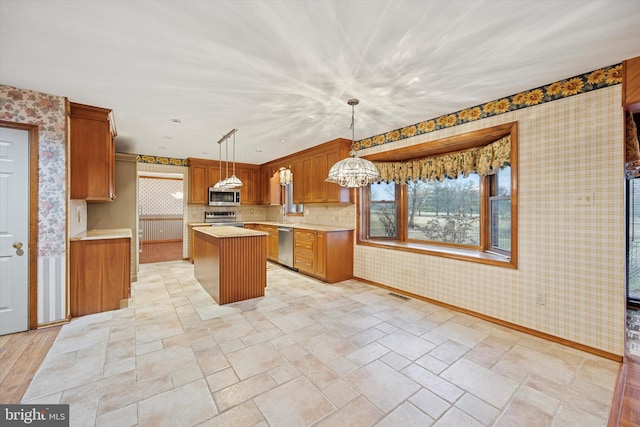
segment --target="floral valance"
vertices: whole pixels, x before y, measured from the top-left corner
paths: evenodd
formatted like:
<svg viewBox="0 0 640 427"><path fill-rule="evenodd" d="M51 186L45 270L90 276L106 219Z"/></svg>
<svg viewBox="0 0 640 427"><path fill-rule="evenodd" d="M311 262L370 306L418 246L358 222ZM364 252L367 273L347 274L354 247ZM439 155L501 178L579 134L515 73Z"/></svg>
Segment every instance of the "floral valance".
<svg viewBox="0 0 640 427"><path fill-rule="evenodd" d="M493 174L502 168L510 165L511 137L508 135L488 145L467 150L419 159L399 162L374 162L380 173L381 181L403 183L416 180L429 181L437 180L441 181L447 178L455 178L461 175L466 176L473 173L477 173L482 176Z"/></svg>

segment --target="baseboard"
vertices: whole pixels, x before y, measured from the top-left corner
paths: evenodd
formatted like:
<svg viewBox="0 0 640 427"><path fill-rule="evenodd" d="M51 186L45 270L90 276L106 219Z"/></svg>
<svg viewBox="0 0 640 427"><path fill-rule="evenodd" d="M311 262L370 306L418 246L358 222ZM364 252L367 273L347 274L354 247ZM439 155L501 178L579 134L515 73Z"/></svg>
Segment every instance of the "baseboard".
<svg viewBox="0 0 640 427"><path fill-rule="evenodd" d="M70 323L71 319L72 318L68 318L60 320L51 322L50 322L39 324L38 323L37 329L42 329L59 326Z"/></svg>
<svg viewBox="0 0 640 427"><path fill-rule="evenodd" d="M392 287L366 279L354 276L354 279L403 295L466 314L503 326L541 338L608 359L618 362L623 362L623 356L601 350L539 331L486 315L426 297Z"/></svg>

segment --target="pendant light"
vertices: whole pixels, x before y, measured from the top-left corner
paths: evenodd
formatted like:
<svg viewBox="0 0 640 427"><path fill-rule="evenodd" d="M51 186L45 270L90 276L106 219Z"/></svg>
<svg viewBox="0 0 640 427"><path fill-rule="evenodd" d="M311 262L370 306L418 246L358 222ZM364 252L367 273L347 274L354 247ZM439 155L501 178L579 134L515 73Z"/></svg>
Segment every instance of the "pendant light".
<svg viewBox="0 0 640 427"><path fill-rule="evenodd" d="M214 187L213 185L214 190L224 189L224 182L222 178L222 164L221 147L221 143L222 139L218 141L219 149L219 181L215 183Z"/></svg>
<svg viewBox="0 0 640 427"><path fill-rule="evenodd" d="M228 187L233 188L241 187L243 184L241 180L235 175L235 133L238 129L235 129L231 132L233 132L233 173L231 177L227 178L226 182Z"/></svg>
<svg viewBox="0 0 640 427"><path fill-rule="evenodd" d="M219 168L220 180L214 185L214 189L220 190L242 186L242 182L235 176L235 132L237 132L237 129L233 129L225 135L217 142L219 146ZM233 161L233 176L229 177L228 172L229 172L228 157L228 139L234 134ZM226 169L225 178L223 181L222 176L222 163L221 146L223 142L225 142L226 158L225 165Z"/></svg>
<svg viewBox="0 0 640 427"><path fill-rule="evenodd" d="M374 164L368 160L358 157L355 148L355 130L354 113L355 105L359 104L359 99L350 99L346 102L352 107L352 118L351 122L352 138L351 150L348 157L339 161L332 166L329 172L328 177L325 181L336 183L341 186L351 188L362 187L380 180L379 172Z"/></svg>

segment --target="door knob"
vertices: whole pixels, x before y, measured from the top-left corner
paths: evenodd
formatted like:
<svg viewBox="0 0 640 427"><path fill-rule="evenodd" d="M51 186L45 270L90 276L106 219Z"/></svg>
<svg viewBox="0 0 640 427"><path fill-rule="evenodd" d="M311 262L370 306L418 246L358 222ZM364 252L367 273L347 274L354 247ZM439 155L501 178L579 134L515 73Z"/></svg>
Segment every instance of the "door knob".
<svg viewBox="0 0 640 427"><path fill-rule="evenodd" d="M19 250L23 247L23 243L21 242L14 242L12 246L17 250Z"/></svg>

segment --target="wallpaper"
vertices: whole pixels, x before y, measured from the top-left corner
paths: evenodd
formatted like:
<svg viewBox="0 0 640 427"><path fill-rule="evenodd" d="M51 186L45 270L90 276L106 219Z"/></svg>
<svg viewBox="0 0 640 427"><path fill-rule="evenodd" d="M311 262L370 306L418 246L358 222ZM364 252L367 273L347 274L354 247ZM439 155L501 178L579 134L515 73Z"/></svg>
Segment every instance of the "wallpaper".
<svg viewBox="0 0 640 427"><path fill-rule="evenodd" d="M621 106L621 85L616 85L502 114L457 126L362 150L363 155L409 146L514 121L518 122L518 270L463 261L365 246L356 246L353 275L499 319L617 355L624 355L625 297L623 112ZM544 296L545 304L536 304L538 295ZM586 195L593 201L585 204Z"/></svg>
<svg viewBox="0 0 640 427"><path fill-rule="evenodd" d="M32 124L37 124L39 128L39 197L38 214L39 230L38 243L40 256L52 256L64 254L66 245L66 182L65 147L66 135L65 98L47 94L0 85L0 120Z"/></svg>
<svg viewBox="0 0 640 427"><path fill-rule="evenodd" d="M509 96L438 117L361 140L355 143L355 150L365 149L440 130L468 123L522 109L570 97L606 87L622 84L622 64L617 64L569 78L551 83L544 86L528 90Z"/></svg>
<svg viewBox="0 0 640 427"><path fill-rule="evenodd" d="M183 180L140 177L138 190L139 198L139 208L142 216L164 215L183 216Z"/></svg>

